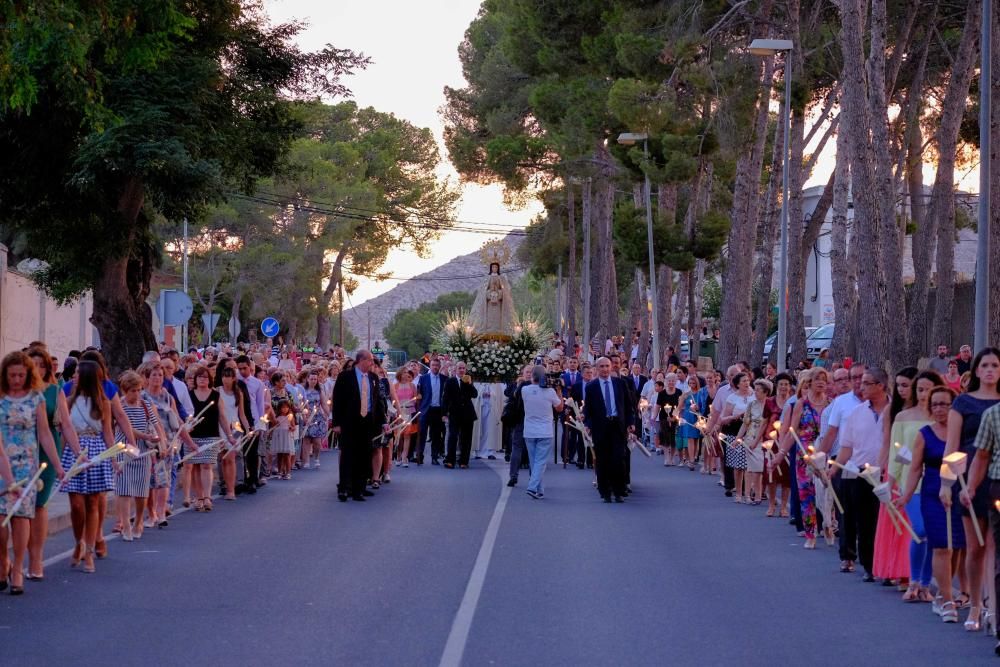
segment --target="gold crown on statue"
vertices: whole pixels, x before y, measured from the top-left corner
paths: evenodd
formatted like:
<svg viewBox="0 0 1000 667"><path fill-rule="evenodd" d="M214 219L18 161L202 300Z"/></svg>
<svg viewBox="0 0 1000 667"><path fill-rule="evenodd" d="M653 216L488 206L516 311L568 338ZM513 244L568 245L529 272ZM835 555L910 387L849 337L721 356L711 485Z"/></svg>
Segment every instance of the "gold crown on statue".
<svg viewBox="0 0 1000 667"><path fill-rule="evenodd" d="M510 261L511 253L511 249L506 243L500 240L492 240L484 243L480 251L480 255L483 263L489 265L493 263L497 263L503 265Z"/></svg>

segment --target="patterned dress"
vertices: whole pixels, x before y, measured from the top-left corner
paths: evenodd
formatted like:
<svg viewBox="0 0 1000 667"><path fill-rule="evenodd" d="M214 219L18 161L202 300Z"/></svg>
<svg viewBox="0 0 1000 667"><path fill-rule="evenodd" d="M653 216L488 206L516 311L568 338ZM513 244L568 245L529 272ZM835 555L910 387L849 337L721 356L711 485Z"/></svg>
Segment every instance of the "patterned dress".
<svg viewBox="0 0 1000 667"><path fill-rule="evenodd" d="M36 428L36 408L45 401L40 392L30 392L19 398L4 396L0 401L0 433L6 453L9 459L15 481L29 480L37 471L39 464L39 445ZM34 517L37 491L33 486L14 516L30 519ZM5 494L0 499L0 514L7 516L17 499Z"/></svg>
<svg viewBox="0 0 1000 667"><path fill-rule="evenodd" d="M89 398L80 396L70 407L70 418L79 438L81 449L87 453L88 459L93 460L103 452L106 448L102 432L103 426L101 420L93 417L90 412L91 407ZM61 491L70 493L85 494L102 493L114 489L114 477L110 460L105 459L72 478ZM62 466L66 471L76 462L72 448L64 448L62 459ZM105 409L111 409L108 404Z"/></svg>
<svg viewBox="0 0 1000 667"><path fill-rule="evenodd" d="M120 467L115 479L115 494L120 497L130 497L145 498L149 493L152 462L149 456L143 458L131 457L124 453L117 456L117 461ZM154 407L140 398L140 405L132 406L123 402L123 408L129 420L132 430L137 433L154 433L158 420L157 413ZM144 439L137 437L136 442L140 455L155 446Z"/></svg>
<svg viewBox="0 0 1000 667"><path fill-rule="evenodd" d="M816 491L812 473L803 457L796 457L796 475L801 512L806 539L815 539L817 522L816 515ZM803 407L800 422L796 430L803 445L806 449L815 442L818 436L820 427L820 412L816 410L807 397L803 402Z"/></svg>
<svg viewBox="0 0 1000 667"><path fill-rule="evenodd" d="M764 469L764 456L762 444L757 444L756 448L750 449L750 445L755 442L764 422L765 403L755 399L744 414L744 423L747 427L743 439L748 471L762 473Z"/></svg>
<svg viewBox="0 0 1000 667"><path fill-rule="evenodd" d="M305 399L308 409L309 419L305 434L308 438L319 439L325 438L327 434L327 421L322 411L322 392L317 388L305 390Z"/></svg>
<svg viewBox="0 0 1000 667"><path fill-rule="evenodd" d="M170 395L164 390L155 396L145 391L142 394L143 399L147 401L155 408L158 421L163 427L168 445L174 442L174 438L179 430L180 422L179 416L176 412ZM169 486L171 481L172 462L169 458L162 458L158 455L152 455L154 459L150 479L150 488L154 489L165 488Z"/></svg>

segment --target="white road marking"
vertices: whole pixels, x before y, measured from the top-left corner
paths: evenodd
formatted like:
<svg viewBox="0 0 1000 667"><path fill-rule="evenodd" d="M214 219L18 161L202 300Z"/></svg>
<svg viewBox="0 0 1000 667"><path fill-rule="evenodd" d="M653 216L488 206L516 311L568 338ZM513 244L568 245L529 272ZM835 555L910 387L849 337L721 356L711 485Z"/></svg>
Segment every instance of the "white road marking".
<svg viewBox="0 0 1000 667"><path fill-rule="evenodd" d="M440 662L440 667L460 667L478 603L483 587L502 518L512 489L504 484L489 523L468 581L462 601L456 614ZM490 466L501 478L503 483L502 469L506 466Z"/></svg>

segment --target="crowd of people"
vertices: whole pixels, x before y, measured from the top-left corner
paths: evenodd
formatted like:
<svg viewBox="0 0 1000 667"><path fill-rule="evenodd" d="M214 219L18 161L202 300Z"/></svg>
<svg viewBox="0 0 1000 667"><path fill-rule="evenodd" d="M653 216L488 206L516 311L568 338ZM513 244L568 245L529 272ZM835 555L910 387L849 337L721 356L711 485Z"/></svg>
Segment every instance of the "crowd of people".
<svg viewBox="0 0 1000 667"><path fill-rule="evenodd" d="M271 481L290 480L294 471L320 468L322 452L340 444L342 450L340 496L363 500L390 479L393 443L412 437L413 427L393 430L384 415L413 409L405 394L410 381L403 371L394 385L370 351L349 358L339 345L322 354L267 342L236 348L226 345L181 353L170 349L146 352L140 366L112 378L100 350L73 351L59 367L43 341L5 355L0 366L0 587L14 595L24 594L25 580L44 580L44 547L48 531L48 506L55 493L67 493L74 543L70 566L94 574L97 560L107 557L106 519L125 543L141 539L145 529L166 529L172 514L182 506L197 512L213 512L213 498L235 501L238 495L252 495ZM355 416L345 412L350 385L336 380L356 371L368 380L363 396L376 439L368 441L364 452L347 446L357 429ZM110 498L114 515L108 519Z"/></svg>
<svg viewBox="0 0 1000 667"><path fill-rule="evenodd" d="M1000 350L986 347L973 357L967 345L953 358L943 345L929 361L888 374L883 368L847 359L835 362L827 355L782 374L770 363L756 369L742 361L722 371L672 359L646 376L641 365L615 347L594 363L579 360L556 345L545 376L560 372L560 400L583 402L587 431L572 429L573 411L546 397L566 427L555 426L553 442L562 442L563 463L597 467L596 485L605 502L620 501L630 492L629 460L637 440L667 466L716 478L726 498L739 505L767 505L762 517L788 519L808 550L815 550L820 539L837 552L841 573L859 573L865 581L898 588L904 603L924 603L947 624L961 621L968 632L996 628L989 598L997 598L988 573L1000 536ZM516 485L519 450L515 427L510 485ZM531 447L532 477L528 492L539 489ZM540 376L526 371L520 386L538 382Z"/></svg>
<svg viewBox="0 0 1000 667"><path fill-rule="evenodd" d="M714 478L732 503L763 507L761 517L787 519L811 551L822 541L837 551L840 571L899 588L903 603L926 603L946 623L962 622L968 632L992 626L987 568L1000 535L1000 350L986 347L973 357L966 345L955 358L942 346L929 363L897 370L890 378L881 367L826 357L786 373L741 362L721 371L668 355L666 367L649 372L616 347L591 362L554 345L505 386L501 448L509 467L508 486L517 486L521 469L528 469L527 494L545 499L544 474L550 459L593 472L593 484L604 503L623 503L630 494L632 453L661 457L663 466ZM6 488L1 496L0 589L23 594L25 580L42 580L48 504L55 492L68 494L75 546L69 564L91 574L109 549L103 535L109 495L114 495L114 529L125 543L141 539L144 529L165 529L178 504L198 512L213 512L213 498L231 500L320 465L322 451L340 448L338 500L364 502L392 480L393 466L423 465L429 447L431 464L466 470L473 452L473 427L485 406L463 362L432 354L387 373L382 360L366 349L349 356L339 346L323 354L287 348L271 342L180 353L167 349L146 353L141 365L112 379L98 349L71 353L60 369L42 341L6 355L0 365L0 477ZM476 458L498 458L485 436L476 443Z"/></svg>

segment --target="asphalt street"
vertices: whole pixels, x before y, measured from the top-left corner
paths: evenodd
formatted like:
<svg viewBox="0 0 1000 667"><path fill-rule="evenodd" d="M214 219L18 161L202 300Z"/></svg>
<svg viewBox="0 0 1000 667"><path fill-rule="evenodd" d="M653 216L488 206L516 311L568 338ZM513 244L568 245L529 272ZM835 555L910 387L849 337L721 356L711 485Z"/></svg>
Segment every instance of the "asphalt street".
<svg viewBox="0 0 1000 667"><path fill-rule="evenodd" d="M110 554L91 576L72 569L60 554L71 546L71 536L62 533L50 542L45 582L28 582L24 597L0 596L0 663L20 665L248 665L769 665L796 662L817 665L870 664L992 664L992 639L941 623L926 604L904 605L895 591L838 572L836 554L824 545L807 553L785 519L765 519L762 507L735 506L708 477L635 456L633 470L634 494L623 504L603 504L592 487L590 471L549 467L543 501L525 495L526 477L508 494L503 462L476 461L468 471L426 466L394 471L393 482L364 504L336 501L336 453L327 453L322 470L298 471L291 482L273 481L259 493L232 503L217 501L211 514L177 514L165 530L147 530L141 542L110 541Z"/></svg>

